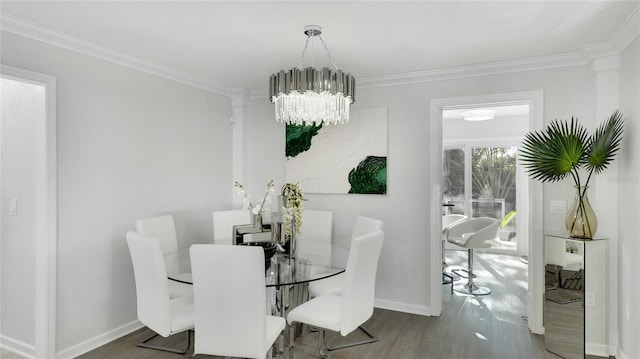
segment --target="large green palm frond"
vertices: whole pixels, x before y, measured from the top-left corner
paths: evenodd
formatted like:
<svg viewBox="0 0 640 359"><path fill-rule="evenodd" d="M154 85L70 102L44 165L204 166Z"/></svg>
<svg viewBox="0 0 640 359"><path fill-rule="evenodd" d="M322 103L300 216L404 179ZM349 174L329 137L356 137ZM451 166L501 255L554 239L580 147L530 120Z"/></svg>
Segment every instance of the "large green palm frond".
<svg viewBox="0 0 640 359"><path fill-rule="evenodd" d="M586 161L586 168L596 174L602 172L611 162L619 149L622 138L624 118L620 111L615 111L605 123L601 124L594 134L590 138L587 147L587 151L588 155Z"/></svg>
<svg viewBox="0 0 640 359"><path fill-rule="evenodd" d="M545 182L555 182L563 179L570 174L572 170L576 169L586 162L586 146L588 139L587 131L576 119L572 118L570 124L566 121L556 120L552 121L545 131L532 132L525 135L520 152L520 158L531 178Z"/></svg>

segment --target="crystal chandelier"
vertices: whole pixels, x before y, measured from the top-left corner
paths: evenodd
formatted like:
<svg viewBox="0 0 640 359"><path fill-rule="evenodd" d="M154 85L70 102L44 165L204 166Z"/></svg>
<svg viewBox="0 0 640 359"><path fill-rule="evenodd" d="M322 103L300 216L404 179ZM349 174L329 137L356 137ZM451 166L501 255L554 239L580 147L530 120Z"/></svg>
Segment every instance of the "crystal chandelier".
<svg viewBox="0 0 640 359"><path fill-rule="evenodd" d="M282 70L270 76L269 85L269 95L271 102L275 104L275 114L276 120L287 124L302 125L339 124L349 122L349 106L355 102L355 79L350 73L345 73L338 68L321 36L322 28L315 25L309 25L304 28L304 34L308 36L306 42L299 65L289 70ZM303 68L307 48L314 37L318 37L329 59L333 66L333 70L326 66L319 70L313 67Z"/></svg>

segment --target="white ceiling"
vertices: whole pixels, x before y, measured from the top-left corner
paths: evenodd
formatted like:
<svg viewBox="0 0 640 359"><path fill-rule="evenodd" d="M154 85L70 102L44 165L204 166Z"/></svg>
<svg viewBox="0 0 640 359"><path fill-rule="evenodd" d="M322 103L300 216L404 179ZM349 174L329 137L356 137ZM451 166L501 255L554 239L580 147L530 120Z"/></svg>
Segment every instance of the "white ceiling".
<svg viewBox="0 0 640 359"><path fill-rule="evenodd" d="M306 39L302 31L305 25L316 24L323 27L323 37L339 67L355 75L361 85L371 80L474 65L551 56L578 56L593 48L612 41L631 17L637 17L640 1L629 1L375 1L283 1L233 1L140 1L136 2L92 1L0 1L3 30L21 33L46 33L63 42L78 45L140 67L144 67L229 95L233 87L265 92L271 72L297 66ZM327 65L320 43L316 43L314 50L310 49L307 58L314 58L315 65Z"/></svg>

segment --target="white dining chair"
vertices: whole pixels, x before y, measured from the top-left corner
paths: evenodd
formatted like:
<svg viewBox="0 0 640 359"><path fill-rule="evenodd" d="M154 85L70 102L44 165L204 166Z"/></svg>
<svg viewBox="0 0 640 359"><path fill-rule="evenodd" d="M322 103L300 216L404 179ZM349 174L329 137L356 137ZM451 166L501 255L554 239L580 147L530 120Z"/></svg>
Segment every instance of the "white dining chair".
<svg viewBox="0 0 640 359"><path fill-rule="evenodd" d="M233 236L233 225L251 224L251 212L246 209L241 210L232 210L214 211L212 215L213 221L213 244L233 244L232 236Z"/></svg>
<svg viewBox="0 0 640 359"><path fill-rule="evenodd" d="M193 278L195 309L195 337L193 358L201 354L261 359L265 357L286 325L285 318L267 315L266 304L264 253L262 247L244 246L195 244L190 249Z"/></svg>
<svg viewBox="0 0 640 359"><path fill-rule="evenodd" d="M311 297L313 297L325 294L334 294L339 295L342 291L344 279L344 273L321 280L312 282L309 285L309 292ZM374 232L379 230L383 230L383 221L377 219L361 216L357 216L352 232L351 239L353 239L362 235Z"/></svg>
<svg viewBox="0 0 640 359"><path fill-rule="evenodd" d="M474 258L474 249L481 248L489 248L496 237L500 221L499 219L484 217L477 217L458 222L448 227L447 235L447 241L468 250L468 269L466 270L468 279L466 283L462 283L454 286L454 290L461 293L469 295L486 295L491 293L490 289L486 287L478 287L474 282L474 272L473 268Z"/></svg>
<svg viewBox="0 0 640 359"><path fill-rule="evenodd" d="M322 267L327 268L331 267L332 245L333 219L333 212L328 210L302 210L302 226L297 237L297 244L298 248L297 255L301 258L310 260L314 267Z"/></svg>
<svg viewBox="0 0 640 359"><path fill-rule="evenodd" d="M191 331L194 326L194 306L192 297L170 297L165 264L163 260L162 251L158 239L130 231L125 234L132 261L136 287L137 309L137 316L139 321L155 332L152 336L138 343L137 346L147 348L183 354L189 349L191 340ZM148 344L149 341L159 335L166 337L186 331L187 339L186 346L180 349Z"/></svg>
<svg viewBox="0 0 640 359"><path fill-rule="evenodd" d="M344 276L344 283L341 295L326 294L318 296L303 304L291 310L287 316L287 320L290 325L290 346L289 350L290 358L293 358L294 347L293 342L294 336L293 323L303 323L318 329L319 335L318 345L321 356L325 357L324 349L331 351L359 345L372 343L379 340L374 336L362 328L362 324L368 320L373 314L377 266L384 238L384 232L379 230L374 232L362 235L353 239ZM370 338L360 342L333 347L329 347L326 342L326 330L340 333L344 337L358 328L362 329Z"/></svg>
<svg viewBox="0 0 640 359"><path fill-rule="evenodd" d="M174 278L182 278L187 281L190 280L190 273L180 273L179 262L179 249L174 220L171 215L160 216L136 220L136 231L141 234L152 237L157 238L161 248L166 269L168 275ZM168 283L171 297L180 297L182 296L193 297L193 290L191 285L171 280Z"/></svg>

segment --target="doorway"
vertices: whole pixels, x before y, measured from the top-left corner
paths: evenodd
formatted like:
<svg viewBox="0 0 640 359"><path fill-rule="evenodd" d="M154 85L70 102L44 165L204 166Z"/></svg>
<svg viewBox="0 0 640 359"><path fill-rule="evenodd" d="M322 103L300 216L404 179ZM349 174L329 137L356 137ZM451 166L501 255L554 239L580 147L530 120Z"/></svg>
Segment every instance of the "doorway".
<svg viewBox="0 0 640 359"><path fill-rule="evenodd" d="M527 106L529 112L526 131L542 129L543 120L542 116L543 96L542 92L537 92L511 93L432 100L430 108L430 134L431 197L431 241L430 251L431 267L431 307L432 315L440 315L442 311L442 252L441 227L442 201L444 197L445 184L443 180L443 153L445 146L443 120L448 111L466 112L474 109L511 106ZM521 249L528 258L528 270L529 274L527 312L529 330L537 334L542 334L542 295L543 291L542 266L542 250L541 241L532 240L536 238L542 238L542 186L525 178L518 182L519 187L515 194L526 194L526 198L516 198L516 203L530 203L527 207L518 207L516 211L519 219L515 237L526 245ZM473 162L474 149L483 149L475 153L480 157L483 152L495 155L500 151L509 152L508 148L513 147L508 140L501 143L481 143L477 140L465 139L469 154L465 161ZM473 215L473 175L469 173L464 176L470 190L465 189L463 196L469 199L462 204L462 210ZM496 204L495 196L485 201L487 213L493 212L494 216L501 215L501 200ZM447 146L461 145L460 141L450 141ZM478 137L480 126L478 126L473 136ZM486 134L480 136L482 140L492 137ZM481 126L483 131L489 126Z"/></svg>
<svg viewBox="0 0 640 359"><path fill-rule="evenodd" d="M0 345L3 349L28 357L45 358L55 357L55 343L57 214L56 103L54 77L18 68L2 65L0 69L0 79L2 87L1 158L1 214L0 229L3 238L0 243L2 290L0 296L2 303L2 333Z"/></svg>
<svg viewBox="0 0 640 359"><path fill-rule="evenodd" d="M525 104L443 110L443 150L442 189L444 214L462 214L469 218L480 217L497 218L501 223L491 247L482 251L526 256L528 248L527 236L518 220L529 206L527 193L528 189L527 178L522 167L517 165L517 152L524 134L529 131L529 105ZM460 249L456 246L446 243L447 249Z"/></svg>

